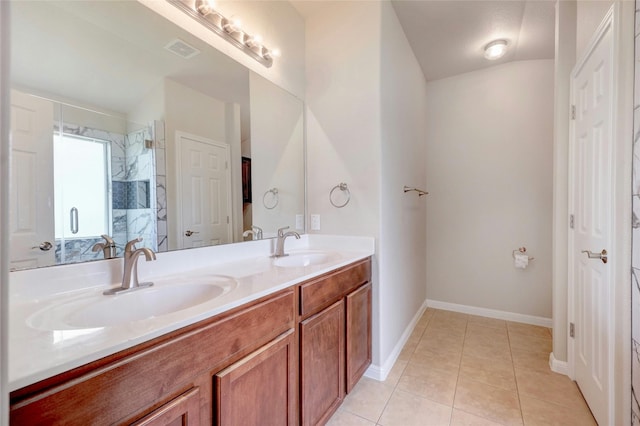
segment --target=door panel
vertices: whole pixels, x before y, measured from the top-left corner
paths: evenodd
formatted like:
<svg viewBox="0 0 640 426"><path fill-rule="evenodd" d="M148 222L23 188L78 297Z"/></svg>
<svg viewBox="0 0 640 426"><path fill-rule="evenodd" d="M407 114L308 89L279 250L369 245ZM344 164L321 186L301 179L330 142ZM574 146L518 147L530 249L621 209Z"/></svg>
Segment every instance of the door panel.
<svg viewBox="0 0 640 426"><path fill-rule="evenodd" d="M345 394L345 303L343 299L300 323L300 367L301 405L301 425L310 426L325 423L342 402Z"/></svg>
<svg viewBox="0 0 640 426"><path fill-rule="evenodd" d="M217 407L217 424L227 426L258 425L265 424L276 426L293 426L295 422L295 385L294 346L295 342L293 329L227 368L215 376Z"/></svg>
<svg viewBox="0 0 640 426"><path fill-rule="evenodd" d="M203 138L177 133L177 138L180 158L178 183L180 194L178 204L181 214L180 240L183 248L222 244L231 242L230 177L228 168L229 158L229 145L219 143Z"/></svg>
<svg viewBox="0 0 640 426"><path fill-rule="evenodd" d="M371 308L372 288L370 283L368 283L346 296L346 392L349 393L353 389L368 367L371 363L371 319L372 315Z"/></svg>
<svg viewBox="0 0 640 426"><path fill-rule="evenodd" d="M49 101L20 93L16 91L11 91L11 133L12 153L11 176L10 231L11 238L10 263L11 268L30 268L55 264L54 208L53 203L54 186L53 169L53 104ZM46 242L51 243L51 249L41 250L37 247Z"/></svg>
<svg viewBox="0 0 640 426"><path fill-rule="evenodd" d="M572 100L576 110L575 119L572 124L572 137L570 143L570 153L572 165L570 211L574 213L574 227L570 236L570 278L573 290L570 296L573 304L575 327L574 353L573 358L575 379L599 424L609 424L611 409L610 397L612 378L610 348L612 341L609 330L611 326L612 269L610 253L606 263L596 256L604 249L610 252L613 214L611 202L612 184L612 130L613 94L611 26L605 30L585 60L578 65L572 75Z"/></svg>

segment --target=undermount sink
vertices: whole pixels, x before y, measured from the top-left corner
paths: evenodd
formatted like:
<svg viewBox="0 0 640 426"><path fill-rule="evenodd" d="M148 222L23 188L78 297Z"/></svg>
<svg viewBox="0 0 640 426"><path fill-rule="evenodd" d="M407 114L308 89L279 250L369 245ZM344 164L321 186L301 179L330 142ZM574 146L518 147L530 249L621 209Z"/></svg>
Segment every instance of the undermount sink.
<svg viewBox="0 0 640 426"><path fill-rule="evenodd" d="M169 314L196 306L228 293L237 286L237 282L231 278L217 278L209 280L194 280L190 283L182 284L155 286L117 295L101 295L52 305L35 313L27 319L28 325L33 328L44 330L70 330L108 327Z"/></svg>
<svg viewBox="0 0 640 426"><path fill-rule="evenodd" d="M319 265L327 263L332 260L333 257L331 253L323 252L300 252L298 253L291 253L287 256L278 258L273 261L274 265L280 267L302 267L314 265Z"/></svg>

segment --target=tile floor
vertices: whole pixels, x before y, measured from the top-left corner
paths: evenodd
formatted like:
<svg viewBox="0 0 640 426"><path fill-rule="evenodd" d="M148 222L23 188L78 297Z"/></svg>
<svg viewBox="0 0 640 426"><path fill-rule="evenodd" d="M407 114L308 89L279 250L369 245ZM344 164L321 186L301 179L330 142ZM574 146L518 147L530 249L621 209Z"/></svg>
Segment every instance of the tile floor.
<svg viewBox="0 0 640 426"><path fill-rule="evenodd" d="M551 372L548 365L548 358L551 351L551 331L547 328L440 310L427 309L410 337L386 381L380 382L364 377L347 397L342 405L329 422L328 426L441 426L538 425L587 426L596 424L576 385L568 377Z"/></svg>

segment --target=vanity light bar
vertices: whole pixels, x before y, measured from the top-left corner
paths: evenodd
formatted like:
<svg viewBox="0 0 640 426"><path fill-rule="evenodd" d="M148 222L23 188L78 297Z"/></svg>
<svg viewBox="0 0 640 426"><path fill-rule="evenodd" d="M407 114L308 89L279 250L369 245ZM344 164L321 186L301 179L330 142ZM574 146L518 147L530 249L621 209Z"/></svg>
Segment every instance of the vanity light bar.
<svg viewBox="0 0 640 426"><path fill-rule="evenodd" d="M239 20L226 18L212 7L210 0L168 0L168 1L229 42L266 67L271 67L273 63L273 58L281 55L277 49L269 49L263 45L262 38L258 35L250 35L242 29Z"/></svg>

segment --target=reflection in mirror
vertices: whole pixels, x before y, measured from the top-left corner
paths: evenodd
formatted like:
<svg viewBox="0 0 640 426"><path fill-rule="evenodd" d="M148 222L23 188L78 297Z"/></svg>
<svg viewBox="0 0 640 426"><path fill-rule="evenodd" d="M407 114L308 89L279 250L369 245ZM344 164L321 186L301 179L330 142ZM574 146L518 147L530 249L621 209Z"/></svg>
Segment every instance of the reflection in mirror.
<svg viewBox="0 0 640 426"><path fill-rule="evenodd" d="M54 103L53 147L55 247L55 264L69 263L121 255L125 242L140 236L144 238L142 245L157 250L156 237L156 217L152 202L155 198L155 169L152 150L146 145L153 139L150 126L135 124L124 120L71 106ZM114 239L116 250L107 256L100 245L107 242L107 238Z"/></svg>
<svg viewBox="0 0 640 426"><path fill-rule="evenodd" d="M304 154L302 150L303 118L299 102L296 98L259 76L251 74L250 78L251 100L251 127L252 143L250 144L251 152L245 154L256 159L252 162L253 192L255 200L252 213L249 217L253 220L252 224L258 225L275 237L276 229L286 226L295 229L295 214L303 214L300 204L300 194L304 194L304 180L299 178L304 175Z"/></svg>
<svg viewBox="0 0 640 426"><path fill-rule="evenodd" d="M12 3L11 109L12 127L11 269L21 269L121 256L125 242L141 236L144 240L137 245L160 251L227 243L274 236L279 227L296 226L296 217L304 215L303 107L300 100L255 74L137 2L32 1Z"/></svg>

